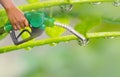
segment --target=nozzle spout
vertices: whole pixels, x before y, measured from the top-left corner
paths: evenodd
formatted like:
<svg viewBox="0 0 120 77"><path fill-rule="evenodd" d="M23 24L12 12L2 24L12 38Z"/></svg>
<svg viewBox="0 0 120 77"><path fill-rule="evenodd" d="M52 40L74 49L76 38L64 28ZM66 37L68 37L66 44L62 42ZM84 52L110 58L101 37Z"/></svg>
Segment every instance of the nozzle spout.
<svg viewBox="0 0 120 77"><path fill-rule="evenodd" d="M61 27L65 28L67 30L79 38L82 45L84 46L88 43L88 39L83 35L74 30L73 28L69 26L58 22L54 22L55 25Z"/></svg>

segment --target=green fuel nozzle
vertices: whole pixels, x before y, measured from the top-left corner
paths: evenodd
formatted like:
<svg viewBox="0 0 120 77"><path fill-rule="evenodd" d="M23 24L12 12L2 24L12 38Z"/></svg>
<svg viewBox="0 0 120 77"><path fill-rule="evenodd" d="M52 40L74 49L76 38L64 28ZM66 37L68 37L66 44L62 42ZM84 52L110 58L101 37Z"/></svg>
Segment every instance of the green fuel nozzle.
<svg viewBox="0 0 120 77"><path fill-rule="evenodd" d="M54 18L47 17L45 14L45 13L38 11L31 11L33 12L28 12L24 13L24 15L28 21L31 29L31 31L27 30L28 29L23 29L20 33L20 35L19 33L17 37L15 31L10 23L8 23L4 26L4 30L7 32L9 32L12 39L15 45L18 45L28 41L41 35L46 27L48 26L52 27L53 26L55 21ZM25 39L23 39L19 41L20 36L24 33L26 32L29 33L30 37Z"/></svg>
<svg viewBox="0 0 120 77"><path fill-rule="evenodd" d="M28 29L23 29L17 37L15 31L10 23L8 23L4 26L4 30L10 33L10 35L15 45L18 45L28 41L41 35L45 29L47 27L51 27L55 25L61 27L62 27L69 31L78 37L84 46L87 42L87 39L81 34L77 32L72 28L71 27L64 24L58 23L60 22L55 22L55 19L47 16L46 17L45 13L44 13L40 11L31 11L33 12L28 12L24 13L24 15L28 21L30 25L31 31L27 30ZM24 32L26 32L30 34L30 37L27 38L20 41L18 40L19 38Z"/></svg>
<svg viewBox="0 0 120 77"><path fill-rule="evenodd" d="M46 27L47 26L51 27L54 26L55 19L50 17L48 17L42 12L36 11L38 12L34 11L36 12L26 12L24 15L28 21L30 25L30 27L39 29L43 29L43 31ZM13 28L11 24L9 23L7 23L4 27L5 31L10 32L12 29L13 31Z"/></svg>

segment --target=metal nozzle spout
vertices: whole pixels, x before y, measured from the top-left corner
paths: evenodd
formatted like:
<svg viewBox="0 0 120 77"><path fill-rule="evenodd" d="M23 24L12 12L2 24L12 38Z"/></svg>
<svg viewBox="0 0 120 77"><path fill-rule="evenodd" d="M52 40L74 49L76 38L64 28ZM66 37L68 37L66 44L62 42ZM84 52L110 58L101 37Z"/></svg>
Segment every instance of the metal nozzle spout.
<svg viewBox="0 0 120 77"><path fill-rule="evenodd" d="M79 40L84 47L88 42L88 39L83 35L79 33L69 26L66 25L58 22L54 22L55 25L61 27L65 28L66 29L73 34L79 38L81 40Z"/></svg>

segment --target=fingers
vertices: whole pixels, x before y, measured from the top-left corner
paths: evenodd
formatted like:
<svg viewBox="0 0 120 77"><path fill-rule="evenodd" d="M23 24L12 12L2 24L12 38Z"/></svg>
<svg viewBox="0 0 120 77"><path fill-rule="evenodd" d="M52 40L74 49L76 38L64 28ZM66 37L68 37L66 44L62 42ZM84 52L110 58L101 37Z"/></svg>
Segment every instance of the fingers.
<svg viewBox="0 0 120 77"><path fill-rule="evenodd" d="M20 30L22 28L18 25L20 24L12 24L15 31L16 30Z"/></svg>
<svg viewBox="0 0 120 77"><path fill-rule="evenodd" d="M24 22L25 18L21 18L20 22L19 20L18 23L21 28L24 28L25 27Z"/></svg>
<svg viewBox="0 0 120 77"><path fill-rule="evenodd" d="M9 20L10 21L12 25L15 30L20 30L20 29L25 27L28 26L29 26L29 24L23 13L24 12L20 12L22 11L17 8L13 8L10 10L6 10Z"/></svg>
<svg viewBox="0 0 120 77"><path fill-rule="evenodd" d="M14 22L13 24L12 22L13 27L15 30L19 30L27 26L29 26L29 24L26 18L23 18L23 19L15 21Z"/></svg>
<svg viewBox="0 0 120 77"><path fill-rule="evenodd" d="M16 24L18 30L22 29L20 28L22 27L18 24Z"/></svg>
<svg viewBox="0 0 120 77"><path fill-rule="evenodd" d="M13 24L12 23L14 30L17 30L17 26Z"/></svg>
<svg viewBox="0 0 120 77"><path fill-rule="evenodd" d="M15 30L19 30L23 27L21 27L21 24L20 24L16 22L17 23L12 23L12 25L14 29Z"/></svg>
<svg viewBox="0 0 120 77"><path fill-rule="evenodd" d="M27 20L28 19L25 19L24 24L25 26L29 26L29 24Z"/></svg>

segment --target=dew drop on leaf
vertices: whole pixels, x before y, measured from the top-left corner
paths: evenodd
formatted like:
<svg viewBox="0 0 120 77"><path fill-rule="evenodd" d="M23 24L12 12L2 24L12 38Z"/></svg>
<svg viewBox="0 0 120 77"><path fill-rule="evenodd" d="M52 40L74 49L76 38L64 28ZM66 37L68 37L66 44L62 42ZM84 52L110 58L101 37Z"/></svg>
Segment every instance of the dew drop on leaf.
<svg viewBox="0 0 120 77"><path fill-rule="evenodd" d="M92 2L89 4L95 5L99 5L103 2Z"/></svg>
<svg viewBox="0 0 120 77"><path fill-rule="evenodd" d="M110 36L109 37L105 37L105 39L114 39L116 37Z"/></svg>
<svg viewBox="0 0 120 77"><path fill-rule="evenodd" d="M26 47L28 48L25 48L25 50L29 51L33 48L30 47Z"/></svg>
<svg viewBox="0 0 120 77"><path fill-rule="evenodd" d="M114 6L119 7L120 5L120 1L118 0L116 0L113 4Z"/></svg>
<svg viewBox="0 0 120 77"><path fill-rule="evenodd" d="M52 44L48 44L51 46L57 46L58 43L50 43Z"/></svg>
<svg viewBox="0 0 120 77"><path fill-rule="evenodd" d="M62 12L67 13L71 11L73 7L73 5L71 4L64 4L66 5L61 5L60 7Z"/></svg>
<svg viewBox="0 0 120 77"><path fill-rule="evenodd" d="M89 40L84 41L78 40L77 40L79 45L82 46L86 46L89 42Z"/></svg>

